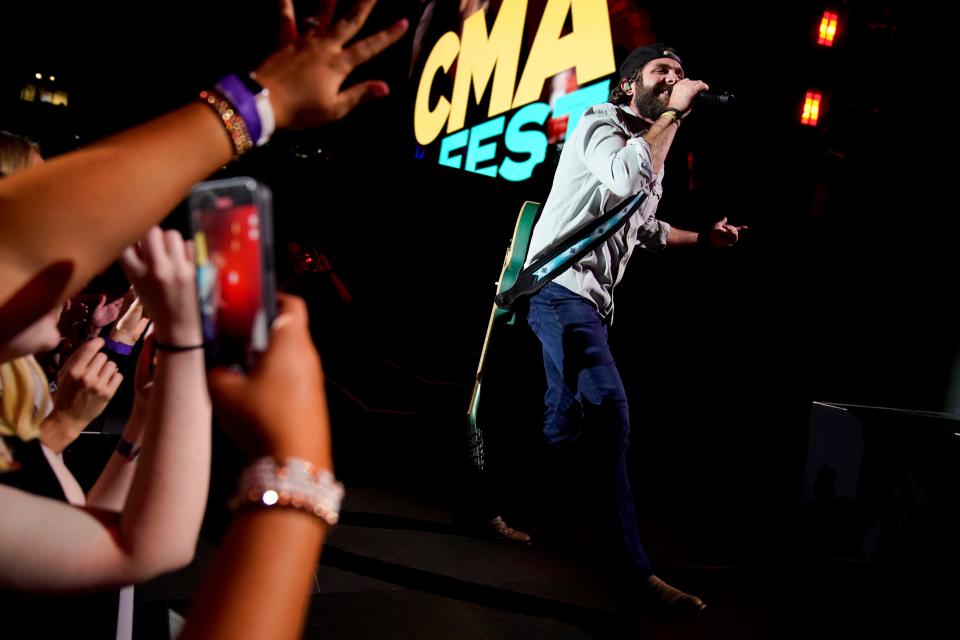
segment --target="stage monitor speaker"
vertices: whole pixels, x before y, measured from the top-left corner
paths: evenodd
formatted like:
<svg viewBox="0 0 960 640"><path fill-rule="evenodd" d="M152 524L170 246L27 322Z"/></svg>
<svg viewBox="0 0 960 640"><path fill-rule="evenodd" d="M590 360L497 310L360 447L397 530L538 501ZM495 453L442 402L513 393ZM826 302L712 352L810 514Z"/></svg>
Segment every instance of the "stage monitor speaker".
<svg viewBox="0 0 960 640"><path fill-rule="evenodd" d="M960 535L960 417L947 414L868 406L815 402L812 407L803 491L802 523L806 530L803 537L816 555L852 560L932 564L957 563Z"/></svg>

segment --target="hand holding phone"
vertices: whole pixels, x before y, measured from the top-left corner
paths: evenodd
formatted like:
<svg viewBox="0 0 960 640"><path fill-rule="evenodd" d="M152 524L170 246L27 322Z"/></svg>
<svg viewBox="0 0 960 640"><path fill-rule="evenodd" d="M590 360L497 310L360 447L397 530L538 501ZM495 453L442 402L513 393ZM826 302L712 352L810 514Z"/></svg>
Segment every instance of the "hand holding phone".
<svg viewBox="0 0 960 640"><path fill-rule="evenodd" d="M320 359L310 335L306 305L301 298L280 294L279 315L271 331L271 341L268 349L247 375L221 369L210 371L208 379L211 398L228 431L241 450L251 456L297 457L310 461L322 468L332 470L328 412Z"/></svg>
<svg viewBox="0 0 960 640"><path fill-rule="evenodd" d="M249 370L267 346L270 325L276 314L275 289L272 248L272 200L269 188L248 177L203 182L194 187L189 200L194 239L199 302L208 367L223 366L238 366Z"/></svg>

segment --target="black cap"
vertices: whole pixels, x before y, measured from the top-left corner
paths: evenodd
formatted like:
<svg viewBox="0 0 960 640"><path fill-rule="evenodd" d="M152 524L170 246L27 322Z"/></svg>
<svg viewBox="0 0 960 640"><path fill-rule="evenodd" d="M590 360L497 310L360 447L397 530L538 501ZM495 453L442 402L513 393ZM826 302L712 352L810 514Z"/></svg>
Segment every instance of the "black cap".
<svg viewBox="0 0 960 640"><path fill-rule="evenodd" d="M670 58L674 60L682 66L683 62L673 48L661 43L656 43L636 48L626 57L620 67L620 78L631 78L635 74L637 70L641 69L648 63L653 60L661 58Z"/></svg>

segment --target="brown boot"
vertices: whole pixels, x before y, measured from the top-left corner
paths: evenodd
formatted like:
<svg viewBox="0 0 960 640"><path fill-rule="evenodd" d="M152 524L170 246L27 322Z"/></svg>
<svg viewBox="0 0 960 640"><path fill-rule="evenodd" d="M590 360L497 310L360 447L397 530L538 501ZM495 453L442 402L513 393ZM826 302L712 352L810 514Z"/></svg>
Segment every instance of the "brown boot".
<svg viewBox="0 0 960 640"><path fill-rule="evenodd" d="M647 593L651 600L661 611L674 615L686 617L694 616L702 611L707 607L700 598L686 593L670 585L654 575L647 578Z"/></svg>
<svg viewBox="0 0 960 640"><path fill-rule="evenodd" d="M478 525L477 532L481 537L500 543L520 545L529 545L532 543L531 538L527 533L515 529L506 524L501 515Z"/></svg>

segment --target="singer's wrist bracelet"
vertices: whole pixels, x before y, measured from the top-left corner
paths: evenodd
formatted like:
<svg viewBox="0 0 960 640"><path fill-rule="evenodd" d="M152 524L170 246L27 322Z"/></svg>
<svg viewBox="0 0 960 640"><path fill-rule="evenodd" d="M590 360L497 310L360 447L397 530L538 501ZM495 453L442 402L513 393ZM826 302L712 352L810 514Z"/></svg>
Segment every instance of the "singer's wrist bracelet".
<svg viewBox="0 0 960 640"><path fill-rule="evenodd" d="M684 116L683 112L679 108L667 107L659 114L658 118L662 118L664 116L668 116L677 124L678 128Z"/></svg>

